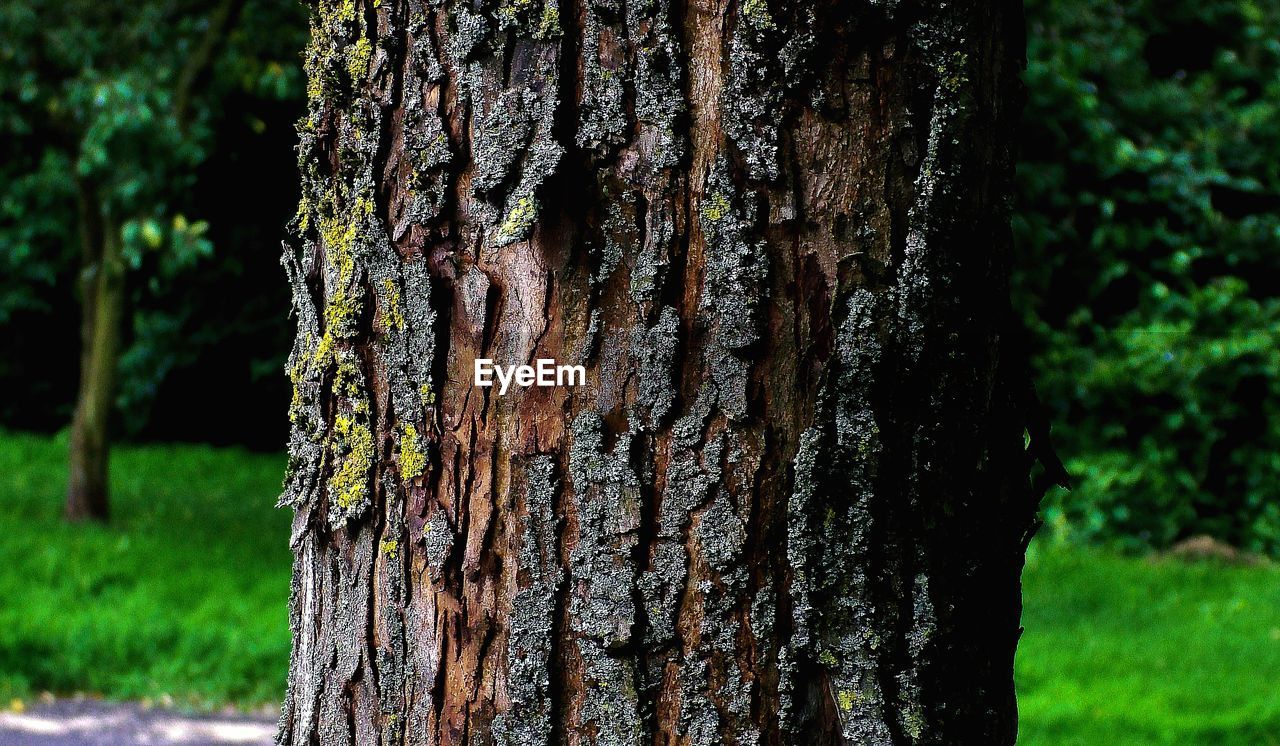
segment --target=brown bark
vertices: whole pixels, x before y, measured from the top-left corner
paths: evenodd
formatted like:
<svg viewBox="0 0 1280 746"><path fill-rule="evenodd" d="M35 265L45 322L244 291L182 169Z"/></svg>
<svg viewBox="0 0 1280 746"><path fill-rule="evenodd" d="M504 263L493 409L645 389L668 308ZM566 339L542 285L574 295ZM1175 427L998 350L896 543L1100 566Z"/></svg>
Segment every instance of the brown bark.
<svg viewBox="0 0 1280 746"><path fill-rule="evenodd" d="M307 58L312 108L300 127L304 195L297 221L302 250L285 249L300 330L289 368L295 383L290 469L281 503L294 508L293 650L280 744L605 744L1012 743L1017 729L1011 666L1019 630L1021 562L1036 506L1023 439L1025 374L1006 342L1010 153L1021 57L1020 4L629 0L458 2L379 1L317 4ZM496 391L471 384L476 357L511 366L544 358L587 366L587 386Z"/></svg>

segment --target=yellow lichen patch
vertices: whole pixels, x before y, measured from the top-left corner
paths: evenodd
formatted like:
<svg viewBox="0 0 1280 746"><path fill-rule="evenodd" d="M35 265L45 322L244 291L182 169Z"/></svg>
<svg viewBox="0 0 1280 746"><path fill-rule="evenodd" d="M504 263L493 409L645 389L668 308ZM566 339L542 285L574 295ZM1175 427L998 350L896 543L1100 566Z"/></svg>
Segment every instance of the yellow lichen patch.
<svg viewBox="0 0 1280 746"><path fill-rule="evenodd" d="M325 323L323 336L314 353L312 363L316 365L326 364L335 352L335 339L354 337L355 323L362 310L361 300L353 294L353 285L356 273L355 258L355 244L360 227L373 210L373 202L366 198L359 198L345 215L335 214L325 215L319 218L319 232L326 259L337 273L337 280L322 314ZM332 195L326 195L323 200L324 205L330 208L335 200Z"/></svg>
<svg viewBox="0 0 1280 746"><path fill-rule="evenodd" d="M535 202L530 197L521 197L506 218L499 231L499 239L511 239L525 235L535 220L537 211Z"/></svg>
<svg viewBox="0 0 1280 746"><path fill-rule="evenodd" d="M776 28L776 25L770 15L767 0L746 0L743 6L743 16L751 22L757 29L766 30Z"/></svg>
<svg viewBox="0 0 1280 746"><path fill-rule="evenodd" d="M339 288L332 296L324 311L324 317L327 331L332 329L332 333L339 337L350 337L353 333L354 321L359 314L360 308L359 302L349 294L346 288Z"/></svg>
<svg viewBox="0 0 1280 746"><path fill-rule="evenodd" d="M722 194L716 193L711 195L706 204L702 205L701 209L701 213L703 217L712 222L717 222L723 219L729 214L731 207L727 198Z"/></svg>
<svg viewBox="0 0 1280 746"><path fill-rule="evenodd" d="M326 331L315 348L313 355L310 361L311 364L318 366L326 364L334 354L335 348L333 336L329 331Z"/></svg>
<svg viewBox="0 0 1280 746"><path fill-rule="evenodd" d="M311 203L305 195L300 198L295 217L300 232L304 232L310 227L310 221Z"/></svg>
<svg viewBox="0 0 1280 746"><path fill-rule="evenodd" d="M837 703L841 711L846 713L852 710L860 697L856 692L849 690L840 690L837 695Z"/></svg>
<svg viewBox="0 0 1280 746"><path fill-rule="evenodd" d="M320 235L325 248L326 256L329 260L339 271L340 275L345 275L353 269L353 258L352 251L358 229L357 225L352 221L343 220L340 216L327 216L320 219Z"/></svg>
<svg viewBox="0 0 1280 746"><path fill-rule="evenodd" d="M368 406L362 386L362 377L356 363L356 355L348 350L340 356L333 381L333 392L337 395L353 401L353 409L360 414L367 411Z"/></svg>
<svg viewBox="0 0 1280 746"><path fill-rule="evenodd" d="M544 4L542 14L536 34L539 39L549 39L560 35L561 31L560 26L560 16L557 0L548 0Z"/></svg>
<svg viewBox="0 0 1280 746"><path fill-rule="evenodd" d="M415 426L408 422L404 426L400 444L400 453L399 460L402 480L407 481L415 479L423 474L426 468L427 458L424 444Z"/></svg>
<svg viewBox="0 0 1280 746"><path fill-rule="evenodd" d="M423 404L428 407L434 405L436 401L436 395L430 383L425 383L421 385L419 390Z"/></svg>
<svg viewBox="0 0 1280 746"><path fill-rule="evenodd" d="M392 557L394 557L398 550L398 541L395 539L385 539L380 542L379 549L385 555Z"/></svg>
<svg viewBox="0 0 1280 746"><path fill-rule="evenodd" d="M353 81L361 81L368 71L372 56L372 45L368 38L361 36L347 51L347 71Z"/></svg>
<svg viewBox="0 0 1280 746"><path fill-rule="evenodd" d="M940 77L942 86L950 93L957 93L969 79L965 71L968 63L968 58L967 54L957 51L952 56L948 63L937 65L936 70Z"/></svg>
<svg viewBox="0 0 1280 746"><path fill-rule="evenodd" d="M498 14L503 20L514 23L518 20L519 16L527 11L533 4L533 0L509 0L498 9Z"/></svg>
<svg viewBox="0 0 1280 746"><path fill-rule="evenodd" d="M373 436L368 426L348 415L340 414L334 418L335 452L339 457L338 465L330 481L330 493L339 507L349 509L358 505L368 496L368 475L374 460Z"/></svg>
<svg viewBox="0 0 1280 746"><path fill-rule="evenodd" d="M405 321L400 303L401 299L400 293L391 279L385 277L383 284L385 295L384 319L388 329L397 330L404 327Z"/></svg>
<svg viewBox="0 0 1280 746"><path fill-rule="evenodd" d="M917 706L908 711L904 719L904 730L908 736L914 740L919 740L923 734L925 727L925 722L923 716Z"/></svg>
<svg viewBox="0 0 1280 746"><path fill-rule="evenodd" d="M357 15L355 0L337 0L336 2L324 1L319 4L319 13L322 21L327 25L336 22L340 24L352 24L356 21Z"/></svg>
<svg viewBox="0 0 1280 746"><path fill-rule="evenodd" d="M327 56L321 45L321 32L313 21L311 25L311 41L306 50L304 57L304 69L307 79L307 92L309 100L314 104L319 102L324 96L324 70L327 60Z"/></svg>

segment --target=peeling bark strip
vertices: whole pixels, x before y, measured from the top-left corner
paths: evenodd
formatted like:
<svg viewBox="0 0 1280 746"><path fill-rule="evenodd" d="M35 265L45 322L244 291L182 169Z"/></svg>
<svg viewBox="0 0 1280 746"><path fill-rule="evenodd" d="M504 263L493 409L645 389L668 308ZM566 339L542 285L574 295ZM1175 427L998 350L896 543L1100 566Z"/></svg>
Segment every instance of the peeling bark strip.
<svg viewBox="0 0 1280 746"><path fill-rule="evenodd" d="M289 468L281 504L294 508L293 655L279 744L511 744L1012 744L1017 729L1011 666L1019 630L1021 562L1037 503L1023 441L1025 372L1006 340L1010 140L1020 101L1021 9L1013 0L786 2L779 0L319 0L306 57L311 108L299 128L303 196L284 257L297 317ZM586 368L585 385L509 389L473 386L476 359L508 369L546 358Z"/></svg>

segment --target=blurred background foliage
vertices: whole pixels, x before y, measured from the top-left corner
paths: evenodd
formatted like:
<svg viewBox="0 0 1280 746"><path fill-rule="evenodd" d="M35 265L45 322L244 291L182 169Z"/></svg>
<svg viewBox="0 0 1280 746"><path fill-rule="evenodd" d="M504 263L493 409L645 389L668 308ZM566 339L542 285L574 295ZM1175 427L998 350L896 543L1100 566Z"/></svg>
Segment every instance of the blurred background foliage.
<svg viewBox="0 0 1280 746"><path fill-rule="evenodd" d="M1029 9L1028 105L1023 125L1015 231L1019 251L1015 302L1033 331L1040 396L1051 409L1057 443L1075 480L1075 491L1050 495L1046 520L1062 534L1135 548L1164 546L1203 533L1250 551L1280 553L1280 352L1275 345L1280 329L1280 4L1272 0L1030 0Z"/></svg>
<svg viewBox="0 0 1280 746"><path fill-rule="evenodd" d="M287 297L277 263L281 227L296 201L292 122L302 110L299 51L306 42L306 7L288 0L225 0L219 4L187 0L61 0L38 3L0 2L0 349L0 386L11 394L0 399L0 423L15 429L56 430L68 424L74 402L80 351L78 293L81 214L87 207L118 227L127 280L125 335L117 396L117 432L136 439L192 439L280 448L284 429L272 415L287 395L279 375L281 352L288 346ZM234 20L209 51L210 25L234 8ZM83 205L88 190L95 205Z"/></svg>
<svg viewBox="0 0 1280 746"><path fill-rule="evenodd" d="M1049 495L1046 516L1056 535L1132 548L1162 547L1204 533L1246 550L1280 555L1280 421L1276 418L1280 386L1280 72L1280 0L1028 0L1028 102L1022 132L1015 235L1019 247L1014 299L1029 328L1041 397L1050 410L1058 447L1074 476L1075 491ZM56 431L67 426L75 394L78 349L76 173L100 181L117 216L128 261L129 315L117 397L116 433L135 440L192 440L276 450L284 443L287 381L280 372L291 332L278 246L297 198L293 124L303 110L300 53L306 38L305 7L288 0L248 0L182 130L174 127L172 92L209 21L209 6L180 0L64 0L42 3L0 2L0 346L0 424L13 429Z"/></svg>

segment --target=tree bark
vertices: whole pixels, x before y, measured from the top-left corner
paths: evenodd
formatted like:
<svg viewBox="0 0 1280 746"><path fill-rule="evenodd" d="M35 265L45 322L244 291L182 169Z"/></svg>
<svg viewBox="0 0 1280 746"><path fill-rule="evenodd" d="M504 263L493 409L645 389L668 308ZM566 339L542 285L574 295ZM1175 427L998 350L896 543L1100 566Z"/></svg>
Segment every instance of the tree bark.
<svg viewBox="0 0 1280 746"><path fill-rule="evenodd" d="M299 329L288 369L295 384L289 469L281 504L294 507L293 654L278 739L281 744L900 744L1013 743L1017 732L1012 664L1020 627L1020 572L1039 497L1027 478L1036 452L1023 444L1028 397L1024 366L1008 343L1008 199L1023 47L1020 2L939 3L620 0L324 0L315 7L307 63L311 109L300 125L303 196L295 224L301 246L284 250ZM542 358L587 366L587 385L498 391L472 386L473 361L482 356L510 366Z"/></svg>
<svg viewBox="0 0 1280 746"><path fill-rule="evenodd" d="M105 522L109 519L108 476L109 446L108 431L119 351L125 287L119 231L101 212L99 196L93 186L82 181L77 184L82 255L80 277L82 314L80 380L69 440L69 471L65 517L70 521L93 520Z"/></svg>

